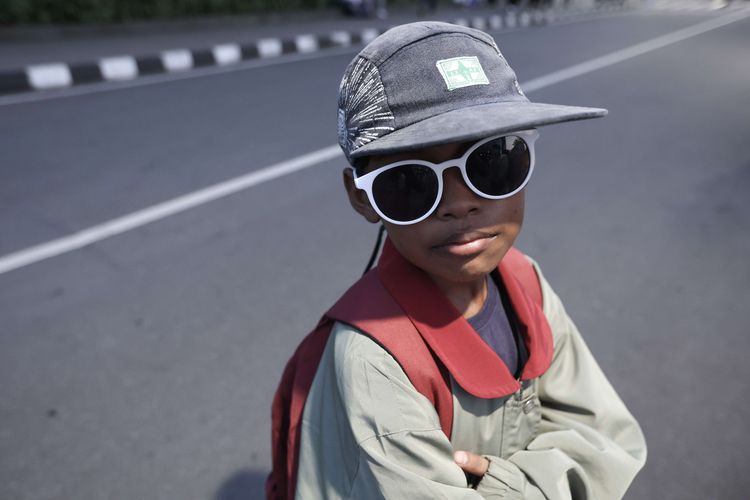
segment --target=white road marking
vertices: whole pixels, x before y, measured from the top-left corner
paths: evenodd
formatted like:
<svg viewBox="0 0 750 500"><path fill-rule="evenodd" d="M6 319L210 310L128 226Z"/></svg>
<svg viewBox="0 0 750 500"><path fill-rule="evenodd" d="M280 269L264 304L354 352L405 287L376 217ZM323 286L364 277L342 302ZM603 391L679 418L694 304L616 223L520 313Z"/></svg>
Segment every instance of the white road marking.
<svg viewBox="0 0 750 500"><path fill-rule="evenodd" d="M360 34L361 40L363 44L367 44L376 38L380 33L380 31L374 28L369 28L364 30Z"/></svg>
<svg viewBox="0 0 750 500"><path fill-rule="evenodd" d="M493 14L489 19L489 23L490 29L499 31L500 30L501 30L503 25L502 16L501 16L497 14Z"/></svg>
<svg viewBox="0 0 750 500"><path fill-rule="evenodd" d="M105 80L130 80L136 78L138 75L138 70L136 60L131 56L123 56L119 57L110 57L104 58L99 61L99 66Z"/></svg>
<svg viewBox="0 0 750 500"><path fill-rule="evenodd" d="M727 25L746 18L750 13L745 12L738 14L731 14L713 19L654 38L620 50L569 67L526 82L522 85L523 92L530 92L609 66L690 38Z"/></svg>
<svg viewBox="0 0 750 500"><path fill-rule="evenodd" d="M343 46L347 46L351 44L351 36L349 32L345 31L335 31L330 34L330 40L335 44Z"/></svg>
<svg viewBox="0 0 750 500"><path fill-rule="evenodd" d="M314 52L318 50L318 41L314 35L306 34L295 36L295 43L298 53L305 53Z"/></svg>
<svg viewBox="0 0 750 500"><path fill-rule="evenodd" d="M338 157L343 155L338 145L333 145L249 173L149 207L83 230L64 237L10 254L0 258L0 274L74 250L162 219L263 183Z"/></svg>
<svg viewBox="0 0 750 500"><path fill-rule="evenodd" d="M30 66L26 69L27 75L32 86L37 89L43 89L70 86L72 83L72 78L68 65L55 63L53 64L46 64Z"/></svg>
<svg viewBox="0 0 750 500"><path fill-rule="evenodd" d="M280 163L275 164L132 213L60 238L34 246L0 257L0 275L7 272L87 246L112 236L120 234L257 185L338 157L342 154L338 145L332 145ZM532 80L521 85L526 93L541 89L586 73L609 66L746 18L750 12L744 12L738 15L734 13L673 32Z"/></svg>
<svg viewBox="0 0 750 500"><path fill-rule="evenodd" d="M523 27L527 27L530 25L531 17L529 13L525 11L521 13L519 20L520 25Z"/></svg>
<svg viewBox="0 0 750 500"><path fill-rule="evenodd" d="M191 69L193 66L193 62L192 53L186 49L181 49L177 50L173 50L163 51L161 54L161 59L165 69L170 72L173 71L183 71Z"/></svg>
<svg viewBox="0 0 750 500"><path fill-rule="evenodd" d="M478 16L473 18L471 23L471 27L481 30L485 30L486 26L486 21L484 17L480 17Z"/></svg>
<svg viewBox="0 0 750 500"><path fill-rule="evenodd" d="M221 66L226 65L235 64L241 61L241 50L239 44L223 44L212 47L212 52L217 65Z"/></svg>
<svg viewBox="0 0 750 500"><path fill-rule="evenodd" d="M266 39L261 39L257 41L257 45L258 52L261 58L272 57L278 56L282 54L282 43L279 39L271 38Z"/></svg>

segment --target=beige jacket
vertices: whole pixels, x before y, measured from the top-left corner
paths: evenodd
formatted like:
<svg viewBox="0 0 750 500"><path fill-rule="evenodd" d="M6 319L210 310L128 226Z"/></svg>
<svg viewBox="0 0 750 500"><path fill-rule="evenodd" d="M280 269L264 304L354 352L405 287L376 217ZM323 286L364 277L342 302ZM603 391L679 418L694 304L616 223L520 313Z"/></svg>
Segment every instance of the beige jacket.
<svg viewBox="0 0 750 500"><path fill-rule="evenodd" d="M554 337L554 356L549 370L518 393L502 398L485 400L469 395L452 380L454 399L453 431L450 441L442 431L433 405L415 389L391 355L367 336L343 324L336 324L328 341L306 403L302 423L296 499L550 499L620 499L646 460L646 445L641 429L603 374L560 301L537 268L542 286L544 310ZM488 456L491 466L476 490L470 489L463 471L452 461L453 450L465 450Z"/></svg>

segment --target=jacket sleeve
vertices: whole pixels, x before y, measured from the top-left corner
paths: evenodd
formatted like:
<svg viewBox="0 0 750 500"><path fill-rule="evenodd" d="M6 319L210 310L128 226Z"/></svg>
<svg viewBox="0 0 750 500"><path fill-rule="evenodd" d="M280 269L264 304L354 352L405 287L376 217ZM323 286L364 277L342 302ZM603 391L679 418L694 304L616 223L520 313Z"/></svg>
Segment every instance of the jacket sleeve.
<svg viewBox="0 0 750 500"><path fill-rule="evenodd" d="M502 498L509 489L504 481L489 477L483 480L484 494L469 488L463 471L454 463L451 443L441 429L437 414L430 401L415 389L393 357L377 344L357 331L337 328L334 338L337 389L340 396L340 424L350 427L356 445L352 449L349 466L354 469L347 492L338 491L328 496L362 500L379 499L413 499L478 500L484 498Z"/></svg>
<svg viewBox="0 0 750 500"><path fill-rule="evenodd" d="M554 353L550 368L538 379L538 394L541 405L542 418L537 435L524 449L513 454L506 460L490 456L491 466L488 475L507 485L512 494L504 498L544 498L550 500L579 499L621 499L636 474L646 462L646 443L640 427L612 387L593 357L559 299L536 267L542 286L545 314L550 324L554 339Z"/></svg>

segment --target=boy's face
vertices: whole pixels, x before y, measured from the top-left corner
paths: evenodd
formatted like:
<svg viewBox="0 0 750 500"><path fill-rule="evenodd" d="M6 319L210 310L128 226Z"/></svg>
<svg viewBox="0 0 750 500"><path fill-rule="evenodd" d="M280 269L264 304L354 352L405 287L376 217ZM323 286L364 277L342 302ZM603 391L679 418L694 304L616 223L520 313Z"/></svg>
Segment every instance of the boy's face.
<svg viewBox="0 0 750 500"><path fill-rule="evenodd" d="M419 223L408 225L399 225L383 222L394 245L406 259L429 274L438 284L469 283L482 279L495 268L513 243L521 229L524 210L524 190L509 198L494 200L478 197L465 184L458 168L450 168L444 172L442 197L436 210L427 218ZM370 157L365 172L396 161L410 159L419 159L437 163L460 157L473 143L450 143L403 153ZM353 208L371 222L376 223L381 220L370 205L365 192L355 188L351 168L344 169L344 181Z"/></svg>

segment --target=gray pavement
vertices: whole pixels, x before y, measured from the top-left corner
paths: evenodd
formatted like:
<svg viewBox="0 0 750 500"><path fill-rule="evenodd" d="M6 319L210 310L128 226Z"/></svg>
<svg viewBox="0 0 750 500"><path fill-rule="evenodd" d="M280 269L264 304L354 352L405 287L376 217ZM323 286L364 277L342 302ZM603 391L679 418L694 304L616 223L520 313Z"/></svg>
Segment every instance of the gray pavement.
<svg viewBox="0 0 750 500"><path fill-rule="evenodd" d="M0 276L0 499L258 498L269 463L269 405L284 362L324 309L361 273L376 232L350 210L340 187L340 158L69 253ZM747 432L750 407L742 398L750 372L746 361L750 269L745 262L750 249L749 158L746 148L750 93L745 58L750 23L747 19L529 94L534 100L607 107L611 114L603 120L545 128L538 144L538 167L528 192L526 223L518 245L539 260L608 376L642 425L650 447L649 460L627 499L744 499L750 486ZM334 143L335 97L340 75L356 49L343 53L311 56L303 60L139 87L118 86L101 92L0 107L0 256ZM523 82L722 14L705 12L651 15L638 13L495 35L497 42Z"/></svg>

